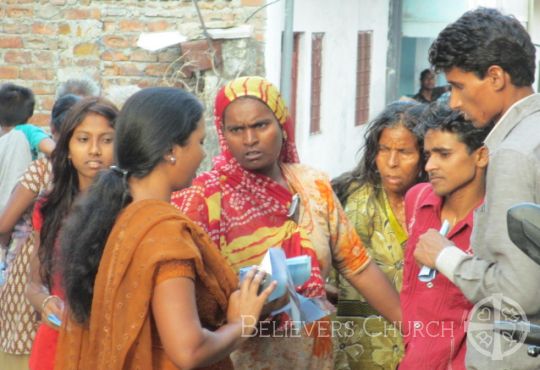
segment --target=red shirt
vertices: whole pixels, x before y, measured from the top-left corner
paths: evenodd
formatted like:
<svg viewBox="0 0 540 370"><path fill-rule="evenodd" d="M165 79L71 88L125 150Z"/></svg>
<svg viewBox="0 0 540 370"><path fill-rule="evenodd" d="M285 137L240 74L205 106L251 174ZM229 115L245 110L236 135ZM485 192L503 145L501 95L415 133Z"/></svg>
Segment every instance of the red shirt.
<svg viewBox="0 0 540 370"><path fill-rule="evenodd" d="M34 340L28 366L30 370L53 370L56 350L59 332L41 323L38 328ZM43 217L41 212L41 208L45 200L44 198L40 198L35 205L32 217L33 229L40 233L43 223ZM57 272L52 275L52 281L51 294L59 296L60 298L64 299L64 294L61 288L60 274ZM58 243L55 244L55 252L58 253Z"/></svg>
<svg viewBox="0 0 540 370"><path fill-rule="evenodd" d="M466 335L466 323L469 313L473 306L453 283L441 273L437 273L435 279L428 283L422 282L418 279L419 267L413 255L419 237L430 228L440 230L442 222L440 218L443 199L435 194L429 183L423 183L415 186L408 191L405 198L405 209L409 235L405 251L403 286L400 295L403 318L403 326L405 349L405 354L399 366L400 370L415 369L413 370L465 369ZM471 253L470 240L473 224L473 210L463 220L457 223L447 235L448 239L465 252Z"/></svg>

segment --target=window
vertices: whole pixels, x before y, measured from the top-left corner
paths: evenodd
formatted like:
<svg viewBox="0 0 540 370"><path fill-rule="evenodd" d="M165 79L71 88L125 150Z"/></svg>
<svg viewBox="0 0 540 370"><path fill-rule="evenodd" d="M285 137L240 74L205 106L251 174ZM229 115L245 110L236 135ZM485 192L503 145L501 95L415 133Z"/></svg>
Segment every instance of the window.
<svg viewBox="0 0 540 370"><path fill-rule="evenodd" d="M300 32L295 32L294 35L293 45L292 66L292 71L291 80L292 78L291 87L291 100L289 108L290 112L289 113L295 123L296 121L297 93L298 83L299 62L300 44L301 37L304 35Z"/></svg>
<svg viewBox="0 0 540 370"><path fill-rule="evenodd" d="M322 71L322 48L324 33L312 33L312 40L311 63L311 97L310 104L311 102L310 111L310 133L312 134L321 132L320 123L321 93Z"/></svg>
<svg viewBox="0 0 540 370"><path fill-rule="evenodd" d="M363 31L358 32L357 49L356 92L356 100L355 125L358 126L367 122L369 115L369 101L371 57L372 31Z"/></svg>

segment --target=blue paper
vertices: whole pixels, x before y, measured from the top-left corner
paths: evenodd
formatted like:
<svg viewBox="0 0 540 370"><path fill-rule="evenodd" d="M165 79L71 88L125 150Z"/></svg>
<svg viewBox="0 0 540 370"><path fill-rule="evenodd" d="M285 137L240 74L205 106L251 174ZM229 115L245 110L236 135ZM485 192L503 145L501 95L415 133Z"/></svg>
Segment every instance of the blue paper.
<svg viewBox="0 0 540 370"><path fill-rule="evenodd" d="M436 276L436 270L428 267L426 266L422 266L419 272L418 277L419 280L426 283L432 281ZM444 220L444 221L439 232L442 236L446 236L449 230L450 226L448 220Z"/></svg>
<svg viewBox="0 0 540 370"><path fill-rule="evenodd" d="M319 319L329 314L320 307L314 299L304 297L296 292L296 287L301 285L311 277L311 260L309 256L300 256L287 259L284 252L281 248L275 247L268 250L259 268L268 274L262 284L263 289L273 281L277 282L276 288L268 298L267 302L280 298L285 294L289 294L289 303L280 309L272 312L272 316L285 311L290 317L293 322L302 323L308 323ZM246 273L254 267L248 267L239 270L240 281L242 281Z"/></svg>
<svg viewBox="0 0 540 370"><path fill-rule="evenodd" d="M57 316L53 314L49 314L47 317L49 322L56 326L61 326L61 321Z"/></svg>

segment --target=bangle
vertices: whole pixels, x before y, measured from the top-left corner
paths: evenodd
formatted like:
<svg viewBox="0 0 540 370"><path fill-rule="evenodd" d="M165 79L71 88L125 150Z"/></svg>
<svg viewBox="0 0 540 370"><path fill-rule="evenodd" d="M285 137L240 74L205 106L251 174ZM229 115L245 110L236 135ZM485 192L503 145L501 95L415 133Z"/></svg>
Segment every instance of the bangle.
<svg viewBox="0 0 540 370"><path fill-rule="evenodd" d="M43 313L45 307L48 302L53 299L59 299L59 297L55 295L49 295L42 301L41 306L41 311L39 312Z"/></svg>

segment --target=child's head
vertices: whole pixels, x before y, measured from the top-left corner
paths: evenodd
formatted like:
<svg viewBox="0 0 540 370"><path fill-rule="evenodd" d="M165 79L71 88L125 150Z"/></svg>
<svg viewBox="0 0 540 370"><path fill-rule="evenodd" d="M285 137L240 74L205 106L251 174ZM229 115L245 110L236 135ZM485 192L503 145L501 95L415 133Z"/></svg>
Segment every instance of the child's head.
<svg viewBox="0 0 540 370"><path fill-rule="evenodd" d="M26 123L33 114L35 103L34 93L28 88L9 83L0 86L0 126L7 127L12 127L17 125Z"/></svg>
<svg viewBox="0 0 540 370"><path fill-rule="evenodd" d="M52 157L53 161L54 183L67 179L80 190L84 189L89 186L98 171L109 167L113 161L113 151L114 125L118 112L115 106L107 100L97 97L89 97L79 101L69 110L63 124L60 128L57 145Z"/></svg>
<svg viewBox="0 0 540 370"><path fill-rule="evenodd" d="M51 118L50 129L55 141L57 141L61 126L65 120L67 114L71 107L77 103L82 98L78 96L71 94L67 94L57 99L53 106L51 114Z"/></svg>

